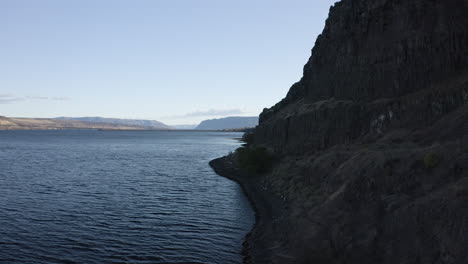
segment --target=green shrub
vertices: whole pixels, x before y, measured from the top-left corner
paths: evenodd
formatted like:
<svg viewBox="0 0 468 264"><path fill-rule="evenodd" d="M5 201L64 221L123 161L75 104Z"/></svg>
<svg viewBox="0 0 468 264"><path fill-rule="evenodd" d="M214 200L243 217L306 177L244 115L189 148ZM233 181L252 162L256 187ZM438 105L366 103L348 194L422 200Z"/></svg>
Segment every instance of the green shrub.
<svg viewBox="0 0 468 264"><path fill-rule="evenodd" d="M236 154L237 160L240 167L247 170L248 172L261 174L267 172L271 168L273 161L273 156L268 152L266 148L261 147L251 148L244 147L237 149Z"/></svg>
<svg viewBox="0 0 468 264"><path fill-rule="evenodd" d="M433 153L427 153L424 157L423 161L426 168L429 169L435 168L439 163L439 159L437 155Z"/></svg>

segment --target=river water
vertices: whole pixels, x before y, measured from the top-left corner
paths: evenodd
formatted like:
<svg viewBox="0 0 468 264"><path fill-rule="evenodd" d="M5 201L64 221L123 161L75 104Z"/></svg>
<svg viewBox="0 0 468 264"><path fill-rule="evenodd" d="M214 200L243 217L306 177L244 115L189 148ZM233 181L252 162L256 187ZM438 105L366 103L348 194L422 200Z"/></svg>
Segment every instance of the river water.
<svg viewBox="0 0 468 264"><path fill-rule="evenodd" d="M224 155L238 147L239 143L232 138L240 137L241 133L181 131L120 131L63 130L59 131L0 131L0 263L228 263L242 263L240 253L243 237L251 228L254 221L253 212L237 184L215 174L207 163L212 159Z"/></svg>

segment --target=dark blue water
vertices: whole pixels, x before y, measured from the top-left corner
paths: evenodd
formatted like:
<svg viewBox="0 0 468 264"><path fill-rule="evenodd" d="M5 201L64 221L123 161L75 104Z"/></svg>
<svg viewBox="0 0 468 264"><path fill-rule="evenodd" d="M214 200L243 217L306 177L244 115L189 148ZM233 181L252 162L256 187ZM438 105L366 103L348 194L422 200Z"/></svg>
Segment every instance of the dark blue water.
<svg viewBox="0 0 468 264"><path fill-rule="evenodd" d="M0 263L233 263L241 263L240 249L243 238L253 224L253 213L237 184L216 175L208 165L209 160L224 155L238 147L238 143L232 138L239 137L240 133L206 132L170 132L70 131L0 131Z"/></svg>

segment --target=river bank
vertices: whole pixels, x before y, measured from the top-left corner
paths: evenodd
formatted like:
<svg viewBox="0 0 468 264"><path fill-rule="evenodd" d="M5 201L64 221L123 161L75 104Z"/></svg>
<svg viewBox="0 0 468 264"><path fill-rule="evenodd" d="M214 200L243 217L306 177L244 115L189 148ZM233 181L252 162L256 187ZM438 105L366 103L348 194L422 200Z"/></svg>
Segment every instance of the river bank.
<svg viewBox="0 0 468 264"><path fill-rule="evenodd" d="M211 161L210 165L218 174L239 183L254 207L256 214L256 223L243 244L244 263L354 263L429 263L464 263L467 240L465 235L468 231L466 226L468 197L468 180L466 166L468 162L468 105L461 109L446 116L430 127L415 131L397 130L373 142L364 140L350 144L343 144L308 155L283 157L277 160L270 171L263 175L250 175L239 168L233 155ZM442 257L451 261L442 262ZM444 252L439 251L444 246Z"/></svg>
<svg viewBox="0 0 468 264"><path fill-rule="evenodd" d="M244 258L244 263L277 263L272 261L273 257L278 259L282 259L281 263L287 263L293 259L284 252L284 233L286 229L284 220L287 209L285 201L280 194L274 193L262 175L250 175L237 167L235 159L232 155L211 160L210 165L217 174L236 182L240 185L251 204L255 212L256 221L252 229L246 236L243 245L242 254Z"/></svg>

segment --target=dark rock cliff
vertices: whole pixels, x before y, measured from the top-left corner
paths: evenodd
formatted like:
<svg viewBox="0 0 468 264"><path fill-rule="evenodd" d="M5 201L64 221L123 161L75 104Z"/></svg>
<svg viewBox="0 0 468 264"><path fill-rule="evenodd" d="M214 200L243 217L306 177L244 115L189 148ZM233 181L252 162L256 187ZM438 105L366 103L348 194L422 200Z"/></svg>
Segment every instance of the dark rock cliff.
<svg viewBox="0 0 468 264"><path fill-rule="evenodd" d="M250 147L263 146L275 154L278 160L269 174L252 176L263 186L258 191L265 190L280 197L286 204L280 216L271 220L268 228L257 225L245 243L251 254L245 261L255 263L400 263L467 263L468 255L468 0L343 0L332 7L324 30L317 40L311 56L304 68L303 78L292 86L285 99L262 113Z"/></svg>
<svg viewBox="0 0 468 264"><path fill-rule="evenodd" d="M468 0L414 0L410 1L398 0L343 0L332 7L324 30L317 40L311 56L304 68L303 78L291 88L286 98L275 106L262 112L256 138L258 143L266 143L280 150L287 149L301 152L312 149L322 149L334 144L348 142L369 133L382 134L387 128L406 126L418 127L429 123L467 102L468 94L466 83L468 76Z"/></svg>

